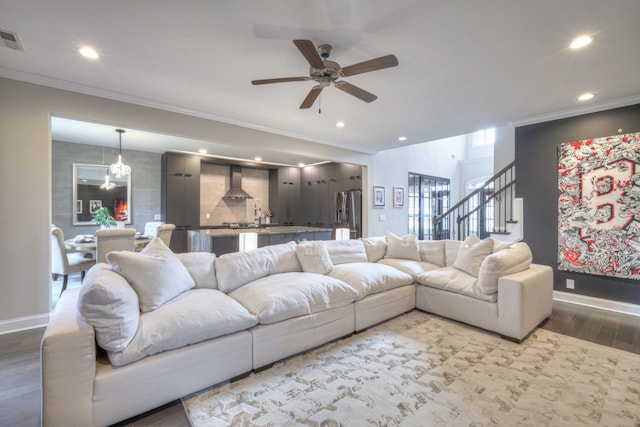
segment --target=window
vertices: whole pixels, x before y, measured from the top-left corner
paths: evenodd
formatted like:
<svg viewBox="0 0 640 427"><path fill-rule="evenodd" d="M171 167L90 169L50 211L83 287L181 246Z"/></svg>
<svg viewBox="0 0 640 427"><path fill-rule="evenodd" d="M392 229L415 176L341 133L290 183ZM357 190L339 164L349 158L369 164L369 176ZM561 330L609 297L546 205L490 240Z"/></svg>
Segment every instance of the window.
<svg viewBox="0 0 640 427"><path fill-rule="evenodd" d="M478 131L472 134L472 148L476 148L485 147L495 144L495 128L489 128L487 129Z"/></svg>
<svg viewBox="0 0 640 427"><path fill-rule="evenodd" d="M448 218L445 222L438 226L438 230L433 231L433 220L434 216L440 216L449 209L450 201L450 180L446 178L442 178L425 175L409 173L408 195L407 199L409 212L409 232L417 235L420 240L425 240L444 239L449 238L449 229Z"/></svg>

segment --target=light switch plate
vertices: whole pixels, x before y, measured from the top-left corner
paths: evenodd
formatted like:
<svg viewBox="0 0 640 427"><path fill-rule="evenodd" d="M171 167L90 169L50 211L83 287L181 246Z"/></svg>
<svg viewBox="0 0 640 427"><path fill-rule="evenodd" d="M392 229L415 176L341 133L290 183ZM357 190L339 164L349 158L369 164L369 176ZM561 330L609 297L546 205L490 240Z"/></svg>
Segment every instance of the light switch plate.
<svg viewBox="0 0 640 427"><path fill-rule="evenodd" d="M154 220L157 221L161 220L161 214L154 214Z"/></svg>
<svg viewBox="0 0 640 427"><path fill-rule="evenodd" d="M386 221L386 215L382 214L380 215L379 216L379 221Z"/></svg>

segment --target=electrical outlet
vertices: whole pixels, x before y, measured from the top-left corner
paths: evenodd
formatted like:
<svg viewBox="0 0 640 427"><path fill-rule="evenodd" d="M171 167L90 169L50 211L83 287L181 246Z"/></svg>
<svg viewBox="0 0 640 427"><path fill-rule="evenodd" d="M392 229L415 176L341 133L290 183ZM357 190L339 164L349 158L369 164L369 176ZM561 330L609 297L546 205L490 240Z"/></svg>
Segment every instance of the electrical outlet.
<svg viewBox="0 0 640 427"><path fill-rule="evenodd" d="M566 279L566 288L569 289L575 289L575 283L573 279Z"/></svg>
<svg viewBox="0 0 640 427"><path fill-rule="evenodd" d="M379 216L379 221L386 221L386 215L382 214L380 215Z"/></svg>
<svg viewBox="0 0 640 427"><path fill-rule="evenodd" d="M154 214L154 220L156 221L160 221L161 219L161 214Z"/></svg>

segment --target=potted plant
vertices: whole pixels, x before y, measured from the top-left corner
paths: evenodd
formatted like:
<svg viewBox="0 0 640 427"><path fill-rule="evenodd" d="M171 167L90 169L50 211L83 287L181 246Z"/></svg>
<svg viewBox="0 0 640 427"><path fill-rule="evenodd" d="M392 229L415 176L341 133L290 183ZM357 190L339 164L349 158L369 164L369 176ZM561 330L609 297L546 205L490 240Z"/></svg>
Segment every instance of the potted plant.
<svg viewBox="0 0 640 427"><path fill-rule="evenodd" d="M101 228L110 228L116 225L116 221L114 217L110 213L107 207L102 207L92 212L92 216L95 223L101 226Z"/></svg>

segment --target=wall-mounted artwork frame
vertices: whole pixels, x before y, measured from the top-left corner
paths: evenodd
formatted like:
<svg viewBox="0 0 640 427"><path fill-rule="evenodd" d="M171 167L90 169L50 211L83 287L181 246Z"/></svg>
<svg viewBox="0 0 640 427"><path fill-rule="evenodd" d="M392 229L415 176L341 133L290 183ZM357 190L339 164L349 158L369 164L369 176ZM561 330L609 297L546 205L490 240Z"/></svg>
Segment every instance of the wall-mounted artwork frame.
<svg viewBox="0 0 640 427"><path fill-rule="evenodd" d="M376 208L384 208L385 206L385 188L384 186L374 185L373 188L373 207Z"/></svg>
<svg viewBox="0 0 640 427"><path fill-rule="evenodd" d="M640 241L637 236L640 232L640 222L637 217L640 206L640 133L632 133L567 142L558 145L558 270L640 280Z"/></svg>
<svg viewBox="0 0 640 427"><path fill-rule="evenodd" d="M89 212L92 213L102 207L102 200L90 200L89 208Z"/></svg>
<svg viewBox="0 0 640 427"><path fill-rule="evenodd" d="M404 207L405 203L405 187L399 186L394 186L393 189L393 196L394 194L393 203L393 207L396 208L400 208Z"/></svg>

